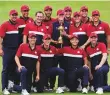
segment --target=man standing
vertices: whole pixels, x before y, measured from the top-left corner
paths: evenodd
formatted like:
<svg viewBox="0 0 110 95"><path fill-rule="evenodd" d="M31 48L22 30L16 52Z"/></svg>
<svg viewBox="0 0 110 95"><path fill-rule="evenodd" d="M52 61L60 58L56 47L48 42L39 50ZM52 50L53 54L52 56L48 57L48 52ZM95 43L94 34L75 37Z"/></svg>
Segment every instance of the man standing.
<svg viewBox="0 0 110 95"><path fill-rule="evenodd" d="M23 32L23 36L24 34L23 39L23 43L27 43L27 38L28 34L33 33L37 34L36 35L37 41L36 43L39 45L43 43L42 42L43 35L47 33L47 30L45 26L42 22L43 22L44 15L42 11L39 11L35 13L35 21L31 23L28 23L25 28Z"/></svg>
<svg viewBox="0 0 110 95"><path fill-rule="evenodd" d="M53 10L51 6L45 6L44 9L45 16L43 22L43 23L46 27L48 31L49 29L50 24L51 24L57 20L51 17L52 13L52 9Z"/></svg>
<svg viewBox="0 0 110 95"><path fill-rule="evenodd" d="M21 85L22 89L21 94L24 95L29 95L31 94L27 93L31 91L32 81L32 75L35 69L37 73L36 77L36 81L38 81L40 78L40 73L39 75L40 71L39 73L40 69L40 64L38 58L39 60L39 56L36 45L36 34L29 34L28 39L28 44L21 44L20 47L19 47L15 57L15 60L18 67L18 72L20 73L21 79Z"/></svg>
<svg viewBox="0 0 110 95"><path fill-rule="evenodd" d="M82 49L79 48L78 45L79 40L77 35L72 35L71 34L70 39L71 46L65 47L60 50L60 53L62 53L64 57L66 65L66 70L68 74L67 73L68 79L68 86L71 92L76 91L77 85L76 86L76 81L77 79L82 77L83 81L83 85L84 89L83 87L82 92L83 93L87 94L88 92L87 88L88 84L89 72L88 62L86 52Z"/></svg>
<svg viewBox="0 0 110 95"><path fill-rule="evenodd" d="M2 77L2 88L3 94L7 95L10 94L8 90L7 91L8 79L9 81L9 76L12 78L10 78L13 82L14 79L14 75L15 76L13 73L15 72L16 67L14 59L14 57L18 48L19 44L19 33L17 27L18 29L19 23L18 25L17 20L18 12L15 10L11 10L9 13L10 18L9 21L7 21L2 24L0 28L0 55L3 56L3 62Z"/></svg>
<svg viewBox="0 0 110 95"><path fill-rule="evenodd" d="M75 34L78 35L79 39L79 46L82 46L84 43L85 45L85 43L87 40L87 35L86 28L87 28L85 24L82 24L81 20L81 16L80 12L74 12L73 14L74 24L70 26L69 31L69 35Z"/></svg>
<svg viewBox="0 0 110 95"><path fill-rule="evenodd" d="M21 12L22 16L20 16L17 20L19 24L20 24L18 28L19 32L20 39L19 37L20 44L19 42L20 45L23 41L23 34L22 34L25 27L27 23L29 23L33 22L33 20L30 16L29 18L29 13L30 9L29 6L25 5L22 5L21 8Z"/></svg>
<svg viewBox="0 0 110 95"><path fill-rule="evenodd" d="M103 91L102 86L104 86L104 75L108 75L107 74L109 70L109 66L107 60L107 52L106 45L104 43L98 42L98 37L96 33L91 33L90 38L90 46L88 46L86 50L90 58L91 69L91 73L93 77L93 84L96 90L96 93L99 94L103 94Z"/></svg>
<svg viewBox="0 0 110 95"><path fill-rule="evenodd" d="M73 24L73 19L71 18L72 12L72 8L70 6L66 6L64 9L64 12L65 16L64 20L71 24Z"/></svg>
<svg viewBox="0 0 110 95"><path fill-rule="evenodd" d="M38 92L43 92L44 87L46 82L47 82L46 80L53 76L58 76L56 75L60 76L58 78L58 90L57 88L56 93L62 93L64 92L62 88L64 85L64 70L60 68L56 67L54 67L55 60L55 56L57 53L55 52L57 52L55 47L54 47L50 45L51 41L51 36L47 34L45 35L44 35L43 39L43 43L38 49L41 60L40 58L40 65L41 63L40 68L41 66L40 77L41 77L39 82L38 85L39 83L38 88Z"/></svg>
<svg viewBox="0 0 110 95"><path fill-rule="evenodd" d="M80 12L82 17L82 23L87 24L91 22L91 20L88 16L88 7L87 6L83 6L80 8Z"/></svg>

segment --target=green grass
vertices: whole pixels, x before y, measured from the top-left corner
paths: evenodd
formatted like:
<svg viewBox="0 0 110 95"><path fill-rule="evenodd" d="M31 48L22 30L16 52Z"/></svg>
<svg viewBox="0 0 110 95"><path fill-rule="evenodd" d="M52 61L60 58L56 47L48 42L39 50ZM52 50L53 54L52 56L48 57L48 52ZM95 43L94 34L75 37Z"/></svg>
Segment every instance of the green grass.
<svg viewBox="0 0 110 95"><path fill-rule="evenodd" d="M91 11L97 9L100 11L101 15L101 20L105 21L109 23L110 23L110 1L52 1L54 2L50 1L0 1L0 24L9 19L8 12L9 14L10 9L17 9L19 13L20 16L20 6L24 4L25 4L29 5L31 9L30 12L30 16L34 18L34 15L36 11L41 10L43 11L44 6L49 5L51 5L53 8L53 12L52 16L55 17L56 17L56 11L59 9L63 8L65 8L63 7L68 5L72 7L73 11L74 13L74 11L78 11L79 10L81 6L85 5L88 6L89 10L89 16L91 16ZM83 95L80 93L65 93L65 95ZM56 93L48 93L38 94L38 92L37 95L56 95ZM2 68L2 62L0 57L0 72ZM0 95L2 95L1 92L1 80L0 83ZM89 95L95 95L95 93L89 93ZM109 76L109 80L108 81L110 85L110 74ZM103 95L109 95L110 93L106 93ZM19 94L10 94L13 95L21 95ZM110 55L109 57L109 63L110 61ZM32 94L32 95L36 95L36 94ZM64 94L59 94L62 95Z"/></svg>

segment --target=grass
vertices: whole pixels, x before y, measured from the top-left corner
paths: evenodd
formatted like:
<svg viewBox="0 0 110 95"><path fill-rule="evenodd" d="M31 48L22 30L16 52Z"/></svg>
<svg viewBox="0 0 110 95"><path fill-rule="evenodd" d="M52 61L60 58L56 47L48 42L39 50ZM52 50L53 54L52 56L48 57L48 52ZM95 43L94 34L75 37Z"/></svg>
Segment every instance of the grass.
<svg viewBox="0 0 110 95"><path fill-rule="evenodd" d="M110 23L110 18L109 20L110 14L110 1L0 1L0 24L9 19L9 15L8 14L10 10L10 9L14 9L18 10L20 16L20 6L24 4L25 4L29 5L31 9L30 10L30 16L34 18L34 15L36 11L41 10L43 11L44 6L49 5L53 7L53 12L52 16L55 17L56 17L56 11L59 9L63 8L68 5L72 7L74 13L74 11L79 11L80 7L84 5L88 6L89 10L89 16L91 16L92 9L93 10L98 9L100 12L101 16L101 20L105 21L109 23ZM31 94L34 95L56 95L56 93L45 93L41 94L35 93L37 94ZM65 95L83 95L80 93L65 93L63 94ZM0 72L2 69L2 61L0 57ZM1 90L1 82L0 85L0 95L2 95ZM95 95L95 93L89 93L89 95ZM110 74L109 76L109 80L108 81L110 85ZM110 93L106 93L103 95L109 95ZM19 94L10 94L13 95L21 95ZM110 55L109 57L109 63L110 61ZM60 95L64 95L62 94L60 94Z"/></svg>

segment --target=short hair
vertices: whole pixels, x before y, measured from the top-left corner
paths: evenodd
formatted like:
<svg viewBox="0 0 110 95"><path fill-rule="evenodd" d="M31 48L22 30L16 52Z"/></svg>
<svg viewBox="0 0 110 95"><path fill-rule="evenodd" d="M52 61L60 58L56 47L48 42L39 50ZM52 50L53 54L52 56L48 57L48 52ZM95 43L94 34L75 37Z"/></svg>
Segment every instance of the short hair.
<svg viewBox="0 0 110 95"><path fill-rule="evenodd" d="M35 17L38 13L42 13L44 17L44 13L42 11L38 11L35 13Z"/></svg>

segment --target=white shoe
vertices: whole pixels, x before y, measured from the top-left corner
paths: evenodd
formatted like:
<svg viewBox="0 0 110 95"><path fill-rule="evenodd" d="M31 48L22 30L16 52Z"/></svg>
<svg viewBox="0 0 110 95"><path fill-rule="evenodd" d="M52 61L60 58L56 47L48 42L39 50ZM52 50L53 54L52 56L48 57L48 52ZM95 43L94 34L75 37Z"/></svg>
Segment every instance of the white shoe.
<svg viewBox="0 0 110 95"><path fill-rule="evenodd" d="M3 91L3 95L9 95L11 93L5 88Z"/></svg>
<svg viewBox="0 0 110 95"><path fill-rule="evenodd" d="M95 86L91 86L90 89L91 92L95 92L94 87Z"/></svg>
<svg viewBox="0 0 110 95"><path fill-rule="evenodd" d="M23 89L21 93L21 95L30 95L27 91L26 89Z"/></svg>
<svg viewBox="0 0 110 95"><path fill-rule="evenodd" d="M64 93L63 89L60 87L58 87L56 91L56 93L60 93L58 94L63 93Z"/></svg>
<svg viewBox="0 0 110 95"><path fill-rule="evenodd" d="M82 82L80 78L76 80L80 81L79 82L79 84L77 90L78 91L82 91L82 87L81 82Z"/></svg>
<svg viewBox="0 0 110 95"><path fill-rule="evenodd" d="M62 87L61 87L64 91L68 91L69 93L70 89L68 87L64 86Z"/></svg>
<svg viewBox="0 0 110 95"><path fill-rule="evenodd" d="M37 91L36 87L33 87L33 92L35 92L36 94Z"/></svg>
<svg viewBox="0 0 110 95"><path fill-rule="evenodd" d="M14 85L14 82L13 82L9 80L8 83L8 90L12 89Z"/></svg>
<svg viewBox="0 0 110 95"><path fill-rule="evenodd" d="M103 94L103 89L102 88L98 88L96 92L96 94Z"/></svg>
<svg viewBox="0 0 110 95"><path fill-rule="evenodd" d="M88 89L87 88L83 88L82 91L83 94L87 94L88 93Z"/></svg>

